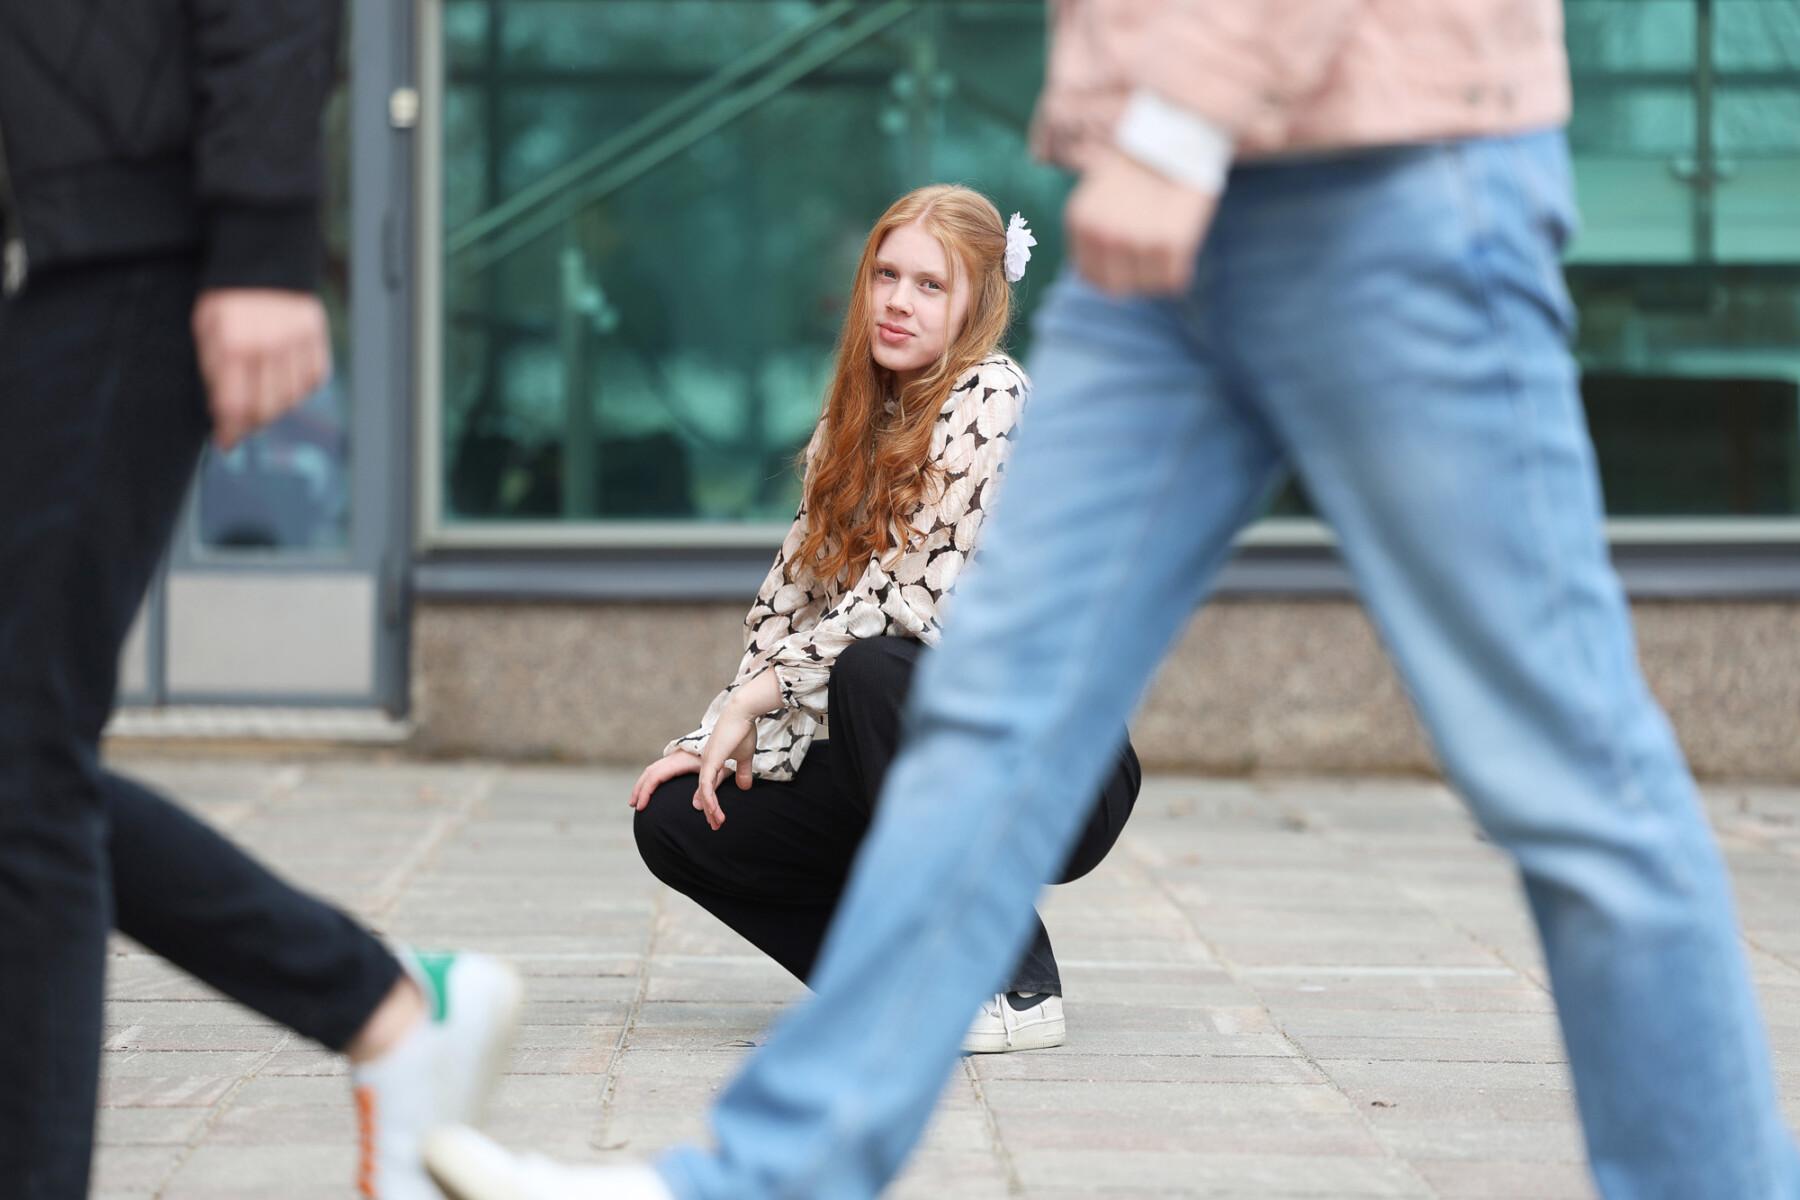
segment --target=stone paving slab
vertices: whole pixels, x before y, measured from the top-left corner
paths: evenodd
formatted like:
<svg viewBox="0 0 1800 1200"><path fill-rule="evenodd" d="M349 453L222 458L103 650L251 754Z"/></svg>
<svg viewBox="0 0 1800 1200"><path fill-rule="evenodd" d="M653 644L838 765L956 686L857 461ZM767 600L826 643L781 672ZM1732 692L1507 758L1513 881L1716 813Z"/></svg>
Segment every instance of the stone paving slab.
<svg viewBox="0 0 1800 1200"><path fill-rule="evenodd" d="M1211 780L1153 777L1116 851L1092 876L1046 895L1043 910L1064 968L1071 1041L1059 1050L966 1058L949 1081L920 1152L890 1193L905 1200L1073 1200L1077 1197L1437 1197L1443 1200L1560 1200L1592 1197L1541 959L1512 871L1441 785L1414 780ZM474 947L511 957L528 980L524 1023L489 1126L507 1142L584 1162L647 1156L676 1140L705 1138L704 1111L801 986L697 907L654 882L637 860L623 800L632 772L365 757L340 761L137 757L122 764L257 850L289 877L348 906L378 931L423 944ZM351 1197L356 1142L343 1062L118 939L110 961L95 1196L189 1200ZM1800 1121L1800 869L1800 788L1713 786L1706 800L1736 881L1753 971L1769 1021L1782 1100Z"/></svg>

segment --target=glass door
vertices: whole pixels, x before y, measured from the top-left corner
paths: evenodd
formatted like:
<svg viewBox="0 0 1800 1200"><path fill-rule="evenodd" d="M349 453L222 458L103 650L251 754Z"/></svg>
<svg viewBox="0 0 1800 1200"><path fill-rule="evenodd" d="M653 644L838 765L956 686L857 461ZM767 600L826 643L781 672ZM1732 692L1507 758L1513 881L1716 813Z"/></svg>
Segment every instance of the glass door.
<svg viewBox="0 0 1800 1200"><path fill-rule="evenodd" d="M227 454L208 448L165 565L125 650L120 690L125 704L383 708L397 716L405 706L407 513L406 399L409 394L407 265L411 119L404 85L410 74L410 5L389 0L355 0L349 7L338 85L327 107L328 169L324 290L334 337L335 377L287 417Z"/></svg>

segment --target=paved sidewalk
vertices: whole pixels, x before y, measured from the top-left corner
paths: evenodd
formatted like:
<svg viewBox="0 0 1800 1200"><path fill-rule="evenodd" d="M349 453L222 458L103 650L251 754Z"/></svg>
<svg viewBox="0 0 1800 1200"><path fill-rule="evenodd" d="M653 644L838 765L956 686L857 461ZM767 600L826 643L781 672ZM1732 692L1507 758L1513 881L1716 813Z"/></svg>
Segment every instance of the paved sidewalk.
<svg viewBox="0 0 1800 1200"><path fill-rule="evenodd" d="M1045 909L1068 989L1070 1044L1053 1050L963 1060L923 1151L891 1194L928 1200L1021 1196L1588 1197L1562 1057L1533 937L1510 871L1441 787L1416 781L1154 779L1115 854L1089 878L1052 892ZM122 765L179 796L300 881L339 900L387 932L425 945L481 948L511 957L530 976L526 1024L490 1127L506 1141L582 1161L648 1154L674 1140L704 1136L703 1108L798 985L692 904L654 883L635 857L624 803L629 773L494 765L130 758ZM97 1197L351 1197L355 1129L341 1066L330 1056L214 995L121 939L111 959ZM1732 864L1791 1119L1800 1120L1800 789L1712 787L1708 799Z"/></svg>

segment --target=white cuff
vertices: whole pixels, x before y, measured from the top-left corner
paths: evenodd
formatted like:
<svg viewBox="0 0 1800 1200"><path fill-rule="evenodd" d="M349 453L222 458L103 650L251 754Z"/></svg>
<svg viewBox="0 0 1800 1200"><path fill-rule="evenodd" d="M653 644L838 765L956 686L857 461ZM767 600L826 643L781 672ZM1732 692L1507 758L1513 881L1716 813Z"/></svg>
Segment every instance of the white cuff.
<svg viewBox="0 0 1800 1200"><path fill-rule="evenodd" d="M1201 115L1168 101L1153 92L1141 89L1134 92L1114 132L1115 145L1128 155L1180 183L1211 194L1222 194L1234 151L1233 139L1220 127Z"/></svg>

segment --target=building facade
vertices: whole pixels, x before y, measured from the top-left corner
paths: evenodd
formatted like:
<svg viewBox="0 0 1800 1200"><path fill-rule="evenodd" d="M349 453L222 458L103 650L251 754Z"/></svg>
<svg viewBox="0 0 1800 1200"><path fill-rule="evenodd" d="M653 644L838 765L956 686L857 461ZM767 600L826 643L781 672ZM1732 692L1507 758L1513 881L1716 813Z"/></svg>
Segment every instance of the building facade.
<svg viewBox="0 0 1800 1200"><path fill-rule="evenodd" d="M892 196L926 181L964 181L1032 220L1039 240L1012 343L1028 359L1031 315L1061 259L1060 209L1070 181L1026 156L1024 134L1043 66L1043 0L352 0L342 84L329 116L335 154L329 270L340 378L287 421L236 452L208 459L178 541L125 658L128 703L378 709L407 718L422 750L640 760L687 727L735 665L741 614L794 508L796 454L811 431L861 237ZM1635 603L1647 670L1701 771L1800 779L1800 90L1800 0L1565 0L1577 111L1570 131L1585 226L1568 254L1587 409L1600 458L1615 555ZM1139 719L1138 740L1148 762L1209 769L1429 769L1429 754L1304 492L1291 486L1245 536L1214 604L1198 618Z"/></svg>

